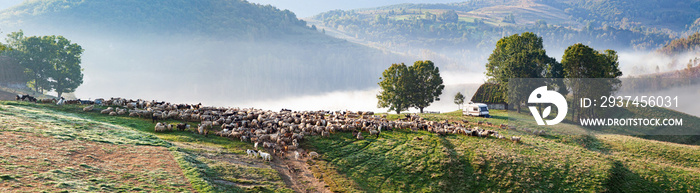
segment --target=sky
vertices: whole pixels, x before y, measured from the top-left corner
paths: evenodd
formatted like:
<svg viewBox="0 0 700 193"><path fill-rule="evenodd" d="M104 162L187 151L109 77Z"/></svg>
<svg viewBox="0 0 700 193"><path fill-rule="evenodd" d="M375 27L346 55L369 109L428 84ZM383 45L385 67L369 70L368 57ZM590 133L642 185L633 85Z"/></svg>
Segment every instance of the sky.
<svg viewBox="0 0 700 193"><path fill-rule="evenodd" d="M0 10L12 7L13 6L20 4L23 0L0 0Z"/></svg>

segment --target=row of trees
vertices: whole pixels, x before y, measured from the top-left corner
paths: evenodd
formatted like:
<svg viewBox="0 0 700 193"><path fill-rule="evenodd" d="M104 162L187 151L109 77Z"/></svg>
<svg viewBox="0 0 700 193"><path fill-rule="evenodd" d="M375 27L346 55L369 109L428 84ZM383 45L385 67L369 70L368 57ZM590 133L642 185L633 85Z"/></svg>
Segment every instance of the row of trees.
<svg viewBox="0 0 700 193"><path fill-rule="evenodd" d="M83 83L83 77L81 65L81 56L84 50L80 45L74 43L62 36L34 36L26 37L22 31L10 33L7 38L9 50L3 53L6 57L12 58L16 65L23 69L28 81L28 85L37 92L56 91L59 98L63 93L74 92L77 87Z"/></svg>
<svg viewBox="0 0 700 193"><path fill-rule="evenodd" d="M502 38L498 42L486 65L486 74L490 81L501 85L501 92L508 103L514 105L520 113L522 104L527 102L527 97L536 85L524 83L515 83L509 84L513 78L539 78L552 88L565 95L572 90L575 99L584 95L603 96L608 96L615 91L620 82L618 78L622 75L619 66L617 53L613 50L597 51L586 45L579 43L570 46L566 49L561 63L557 62L554 58L548 56L543 48L542 38L531 32L527 32ZM572 102L570 107L575 111L572 117L573 121L582 116L593 116L595 112L591 108L581 110ZM581 78L608 78L603 82L599 81L584 84L580 81L567 81L565 84L564 79L572 80Z"/></svg>
<svg viewBox="0 0 700 193"><path fill-rule="evenodd" d="M387 69L383 73L379 83L381 90L377 97L379 99L378 108L389 108L390 111L395 111L398 115L401 111L405 111L411 108L418 108L422 114L424 108L430 105L432 102L440 100L439 96L441 95L444 88L443 81L440 75L439 68L435 66L432 61L427 60L425 61L417 61L411 66L407 66L403 63L399 64L393 64Z"/></svg>

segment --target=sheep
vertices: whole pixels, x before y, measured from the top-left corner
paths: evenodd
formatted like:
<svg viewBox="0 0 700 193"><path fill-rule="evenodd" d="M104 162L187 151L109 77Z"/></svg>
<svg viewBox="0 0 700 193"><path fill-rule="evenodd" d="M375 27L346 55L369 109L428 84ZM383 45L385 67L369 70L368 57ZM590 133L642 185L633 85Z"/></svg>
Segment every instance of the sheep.
<svg viewBox="0 0 700 193"><path fill-rule="evenodd" d="M515 143L519 143L521 141L521 137L511 136L511 141L513 141Z"/></svg>
<svg viewBox="0 0 700 193"><path fill-rule="evenodd" d="M371 131L370 129L370 135L376 135L376 138L379 138L380 132L377 130L372 129Z"/></svg>
<svg viewBox="0 0 700 193"><path fill-rule="evenodd" d="M207 137L209 131L206 127L206 125L200 125L202 124L198 125L198 134L203 135L206 137Z"/></svg>
<svg viewBox="0 0 700 193"><path fill-rule="evenodd" d="M109 108L100 111L101 114L108 114L112 112L113 110L113 108L111 107L107 107Z"/></svg>
<svg viewBox="0 0 700 193"><path fill-rule="evenodd" d="M294 158L295 156L295 160L299 160L300 158L300 153L297 151L295 151Z"/></svg>
<svg viewBox="0 0 700 193"><path fill-rule="evenodd" d="M361 133L362 132L358 132L357 136L356 136L358 140L364 140L364 138Z"/></svg>
<svg viewBox="0 0 700 193"><path fill-rule="evenodd" d="M165 124L159 122L155 125L154 130L155 128L155 132L163 132L167 131L167 126L166 128Z"/></svg>
<svg viewBox="0 0 700 193"><path fill-rule="evenodd" d="M268 153L263 152L259 150L258 152L260 156L263 160L271 161L272 158L270 154Z"/></svg>
<svg viewBox="0 0 700 193"><path fill-rule="evenodd" d="M313 151L308 154L310 158L311 157L313 159L319 157L319 154L316 152Z"/></svg>
<svg viewBox="0 0 700 193"><path fill-rule="evenodd" d="M83 110L84 112L88 112L93 110L94 109L94 105L89 105L91 106L84 107Z"/></svg>
<svg viewBox="0 0 700 193"><path fill-rule="evenodd" d="M109 115L111 116L115 116L118 114L115 112L110 112Z"/></svg>
<svg viewBox="0 0 700 193"><path fill-rule="evenodd" d="M250 156L256 157L258 156L258 152L254 150L247 149L246 151L247 155L247 156L251 157Z"/></svg>
<svg viewBox="0 0 700 193"><path fill-rule="evenodd" d="M257 151L258 147L259 142L255 142L257 143L254 143L254 147Z"/></svg>
<svg viewBox="0 0 700 193"><path fill-rule="evenodd" d="M184 131L189 128L189 125L184 123L178 123L177 127L176 125L177 130L182 131Z"/></svg>
<svg viewBox="0 0 700 193"><path fill-rule="evenodd" d="M55 99L41 99L40 102L43 103L57 103L57 100Z"/></svg>

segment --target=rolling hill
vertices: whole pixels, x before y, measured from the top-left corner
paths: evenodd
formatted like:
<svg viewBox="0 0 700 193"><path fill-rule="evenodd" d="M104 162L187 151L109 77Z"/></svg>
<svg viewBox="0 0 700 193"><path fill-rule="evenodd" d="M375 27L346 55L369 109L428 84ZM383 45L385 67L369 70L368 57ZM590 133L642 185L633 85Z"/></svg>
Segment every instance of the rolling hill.
<svg viewBox="0 0 700 193"><path fill-rule="evenodd" d="M505 36L528 31L543 36L545 48L555 56L560 56L565 48L576 43L583 43L598 49L604 49L650 51L661 47L676 37L688 36L698 30L694 27L700 17L700 1L690 0L668 2L651 0L642 2L619 0L574 1L562 0L518 0L488 1L475 0L459 3L429 4L401 4L381 7L343 11L339 10L330 11L316 15L308 22L320 28L333 30L342 35L353 37L354 41L398 52L434 58L441 64L480 71L484 64L471 61L484 61L493 48L497 40ZM456 13L458 20L449 20L443 19L444 14L452 12Z"/></svg>
<svg viewBox="0 0 700 193"><path fill-rule="evenodd" d="M186 102L202 102L224 106L236 106L246 102L317 94L340 90L357 90L374 87L383 67L410 58L381 51L328 36L311 28L289 11L242 1L217 0L204 2L195 0L121 1L97 0L83 1L40 0L26 1L20 5L0 12L0 23L4 32L23 30L26 36L39 35L62 35L83 47L84 84L76 91L76 96L84 98L96 98L102 96L125 96L120 90L131 90L125 97L164 99ZM204 101L191 101L197 99Z"/></svg>
<svg viewBox="0 0 700 193"><path fill-rule="evenodd" d="M521 130L504 130L489 126L478 126L483 128L494 129L507 136L522 136L521 144L490 137L485 138L451 134L441 135L425 131L397 130L382 133L379 138L369 137L359 141L346 132L338 132L328 137L306 136L301 147L321 153L319 159L303 158L297 161L292 156L276 157L269 163L246 157L244 151L253 148L251 144L216 136L206 137L186 131L156 133L150 120L136 117L103 115L96 111L82 112L83 105L67 105L39 104L23 102L0 101L1 141L0 161L5 167L0 168L0 191L148 191L153 190L187 192L289 192L293 191L338 192L426 191L433 192L553 191L618 192L697 192L700 184L698 146L657 141L628 136L604 134L572 135L559 132L582 130L577 125L564 123L552 128L531 127L535 129L546 129L548 134L539 136L528 134ZM492 119L465 117L459 112L420 116L430 121L488 121L497 125L503 123L525 127L518 119L530 119L530 115L494 110ZM119 169L119 164L137 164L148 168ZM685 120L691 128L700 121L696 117ZM111 162L103 161L110 156L124 156ZM670 116L679 116L677 112L659 109ZM389 119L397 119L402 115L389 115ZM303 175L314 176L310 179L297 178ZM14 168L23 168L18 172L9 172Z"/></svg>

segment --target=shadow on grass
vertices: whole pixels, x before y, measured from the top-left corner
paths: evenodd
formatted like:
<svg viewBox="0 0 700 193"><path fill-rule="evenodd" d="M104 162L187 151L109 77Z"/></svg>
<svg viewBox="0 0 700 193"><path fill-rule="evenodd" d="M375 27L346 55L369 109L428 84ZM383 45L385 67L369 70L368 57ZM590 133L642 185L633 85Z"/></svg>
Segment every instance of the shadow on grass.
<svg viewBox="0 0 700 193"><path fill-rule="evenodd" d="M446 192L467 192L472 191L470 185L474 180L474 170L466 156L461 156L456 152L454 144L448 140L444 136L440 136L439 138L442 145L447 148L447 152L449 159L449 164L442 164L442 169L445 173L445 174L442 180L445 184L441 184L441 191Z"/></svg>
<svg viewBox="0 0 700 193"><path fill-rule="evenodd" d="M618 160L611 160L612 167L608 170L609 176L605 180L603 184L605 189L600 192L610 193L629 192L664 192L668 190L662 187L658 184L651 181L646 180L642 177L632 171L624 165L625 164Z"/></svg>

